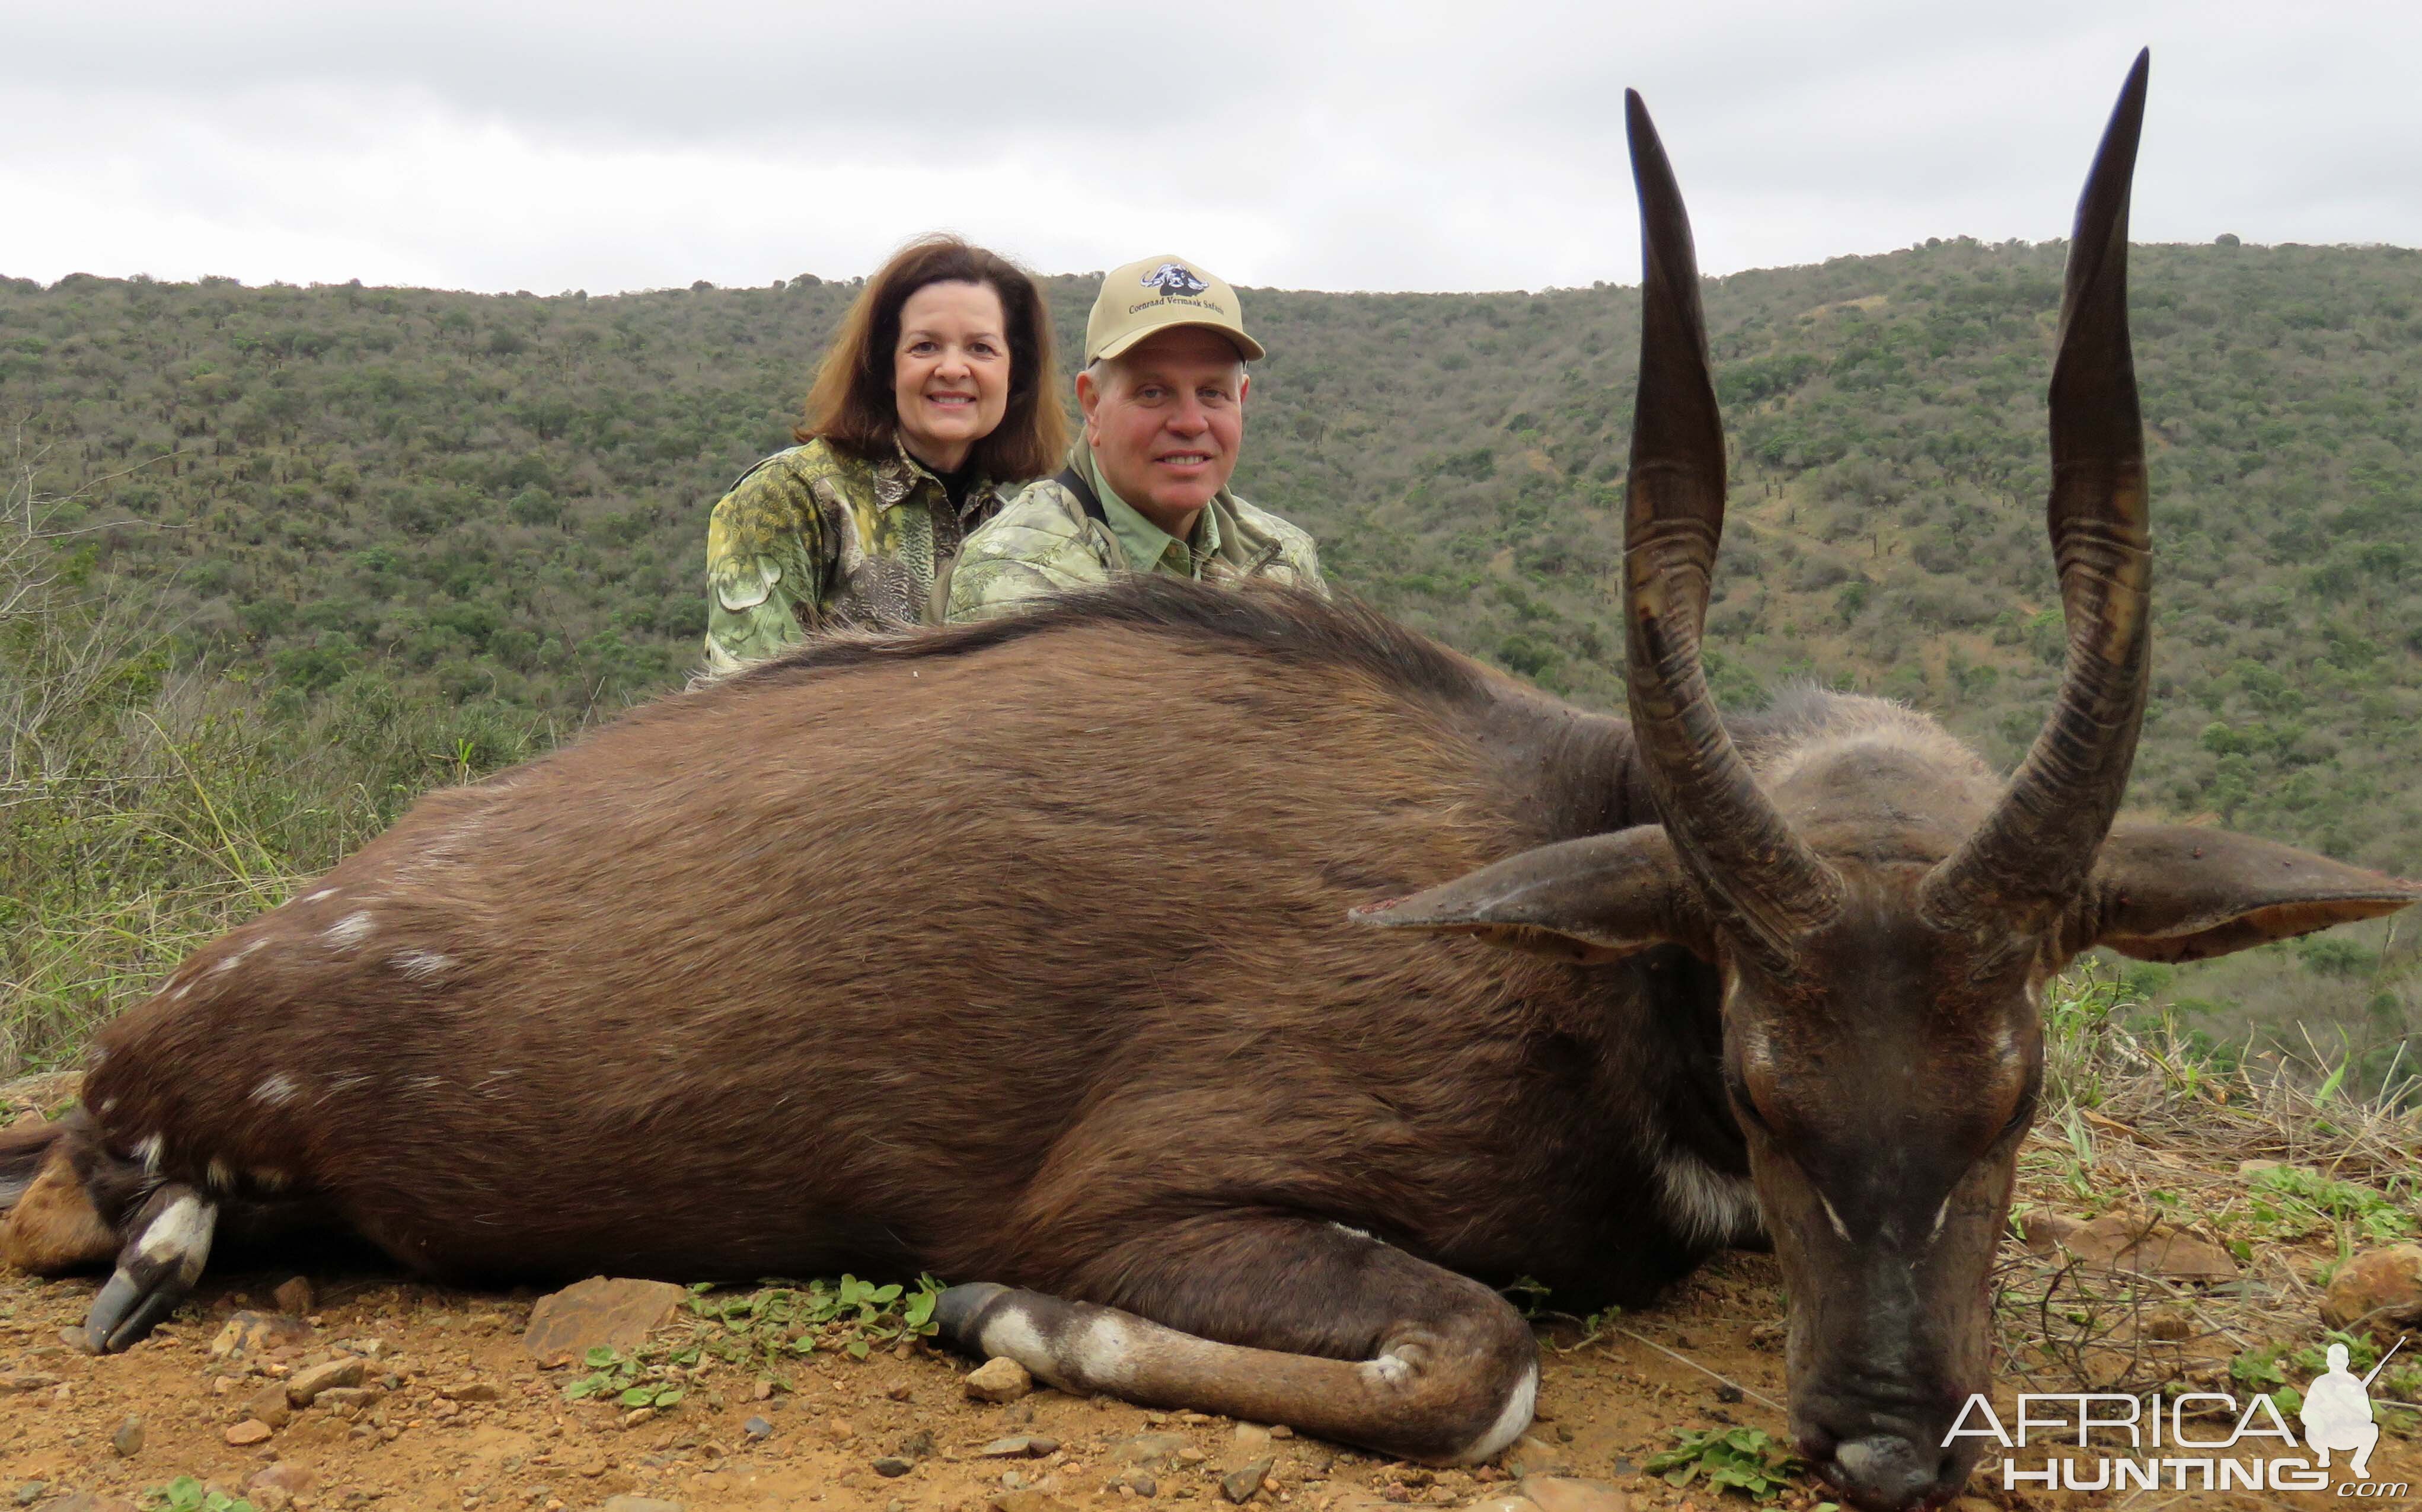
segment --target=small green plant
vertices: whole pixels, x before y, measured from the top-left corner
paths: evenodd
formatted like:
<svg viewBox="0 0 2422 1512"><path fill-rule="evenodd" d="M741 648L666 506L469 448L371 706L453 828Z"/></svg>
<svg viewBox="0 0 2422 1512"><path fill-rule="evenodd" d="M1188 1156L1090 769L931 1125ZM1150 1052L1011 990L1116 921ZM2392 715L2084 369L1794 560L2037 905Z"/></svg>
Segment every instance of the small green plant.
<svg viewBox="0 0 2422 1512"><path fill-rule="evenodd" d="M628 1409L652 1408L665 1411L679 1404L687 1393L683 1385L664 1376L665 1367L684 1368L697 1363L700 1352L695 1348L675 1352L659 1362L635 1359L608 1347L590 1348L582 1361L590 1373L567 1383L562 1392L567 1400L577 1401L610 1395L619 1405Z"/></svg>
<svg viewBox="0 0 2422 1512"><path fill-rule="evenodd" d="M151 1512L255 1512L254 1504L248 1500L231 1498L223 1492L207 1489L197 1478L188 1475L179 1477L164 1486L147 1489L143 1494L145 1505Z"/></svg>
<svg viewBox="0 0 2422 1512"><path fill-rule="evenodd" d="M938 1330L932 1314L944 1285L929 1275L920 1276L913 1290L896 1283L879 1286L845 1273L838 1282L813 1280L801 1286L777 1286L751 1292L717 1296L710 1284L691 1286L690 1311L717 1326L709 1333L705 1348L715 1356L733 1364L753 1364L769 1369L782 1361L827 1349L863 1361L873 1346L905 1338L933 1336Z"/></svg>
<svg viewBox="0 0 2422 1512"><path fill-rule="evenodd" d="M2248 1210L2258 1234L2273 1238L2294 1238L2327 1227L2344 1227L2372 1243L2394 1242L2414 1237L2416 1225L2410 1211L2376 1189L2287 1164L2265 1168L2253 1178Z"/></svg>
<svg viewBox="0 0 2422 1512"><path fill-rule="evenodd" d="M1659 1475L1671 1486L1681 1488L1703 1476L1712 1488L1737 1489L1760 1502L1769 1502L1792 1488L1795 1478L1804 1474L1809 1467L1762 1430L1747 1426L1714 1430L1673 1429L1676 1445L1649 1458L1643 1467L1646 1473Z"/></svg>

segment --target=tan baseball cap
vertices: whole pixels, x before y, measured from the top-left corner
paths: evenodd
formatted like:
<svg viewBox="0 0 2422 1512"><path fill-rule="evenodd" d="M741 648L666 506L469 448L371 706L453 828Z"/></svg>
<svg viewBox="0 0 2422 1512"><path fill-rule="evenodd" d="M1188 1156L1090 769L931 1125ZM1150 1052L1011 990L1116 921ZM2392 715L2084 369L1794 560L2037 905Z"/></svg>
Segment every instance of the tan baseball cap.
<svg viewBox="0 0 2422 1512"><path fill-rule="evenodd" d="M1215 330L1231 339L1246 361L1263 359L1266 351L1243 328L1239 300L1230 286L1188 259L1163 254L1126 264L1109 273L1089 316L1084 362L1113 358L1161 329L1197 325Z"/></svg>

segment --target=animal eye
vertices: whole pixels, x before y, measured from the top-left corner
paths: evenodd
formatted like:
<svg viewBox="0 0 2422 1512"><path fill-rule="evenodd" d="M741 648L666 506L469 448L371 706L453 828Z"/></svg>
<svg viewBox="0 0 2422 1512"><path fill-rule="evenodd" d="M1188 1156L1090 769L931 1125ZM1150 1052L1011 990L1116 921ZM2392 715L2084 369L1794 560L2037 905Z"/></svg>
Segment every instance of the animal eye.
<svg viewBox="0 0 2422 1512"><path fill-rule="evenodd" d="M2030 1085L2021 1098L2015 1110L1996 1137L1995 1144L2001 1143L2024 1132L2031 1124L2037 1108L2040 1089L2040 1082Z"/></svg>
<svg viewBox="0 0 2422 1512"><path fill-rule="evenodd" d="M1728 1069L1724 1078L1727 1092L1738 1116L1771 1136L1775 1131L1759 1108L1746 1083L1738 1072Z"/></svg>

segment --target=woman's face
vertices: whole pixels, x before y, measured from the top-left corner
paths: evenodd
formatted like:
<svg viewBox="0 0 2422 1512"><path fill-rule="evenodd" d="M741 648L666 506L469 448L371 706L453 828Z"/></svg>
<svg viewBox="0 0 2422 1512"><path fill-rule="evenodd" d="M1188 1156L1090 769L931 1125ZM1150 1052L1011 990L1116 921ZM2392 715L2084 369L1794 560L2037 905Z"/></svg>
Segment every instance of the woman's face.
<svg viewBox="0 0 2422 1512"><path fill-rule="evenodd" d="M895 399L902 440L910 453L930 468L950 473L962 465L973 444L995 429L1003 418L1011 382L1011 355L1001 301L988 283L950 281L929 284L914 291L902 305L894 365Z"/></svg>

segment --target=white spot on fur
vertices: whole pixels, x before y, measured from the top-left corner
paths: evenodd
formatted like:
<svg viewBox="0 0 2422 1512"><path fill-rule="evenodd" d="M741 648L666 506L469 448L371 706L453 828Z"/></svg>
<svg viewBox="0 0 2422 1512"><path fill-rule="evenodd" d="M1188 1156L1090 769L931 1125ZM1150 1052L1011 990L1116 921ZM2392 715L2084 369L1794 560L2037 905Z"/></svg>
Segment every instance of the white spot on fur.
<svg viewBox="0 0 2422 1512"><path fill-rule="evenodd" d="M329 1079L326 1083L327 1094L331 1095L348 1091L370 1083L372 1079L368 1073L349 1072L339 1074Z"/></svg>
<svg viewBox="0 0 2422 1512"><path fill-rule="evenodd" d="M263 1079L250 1093L251 1100L269 1106L276 1106L291 1100L297 1096L299 1089L295 1079L280 1071Z"/></svg>
<svg viewBox="0 0 2422 1512"><path fill-rule="evenodd" d="M1114 1315L1097 1316L1075 1337L1066 1354L1081 1383L1090 1387L1120 1386L1125 1384L1131 1376L1135 1342L1123 1320Z"/></svg>
<svg viewBox="0 0 2422 1512"><path fill-rule="evenodd" d="M1533 1416L1539 1378L1536 1364L1526 1366L1522 1377L1510 1393L1497 1420L1455 1457L1459 1463L1473 1464L1487 1460L1508 1447L1527 1429Z"/></svg>
<svg viewBox="0 0 2422 1512"><path fill-rule="evenodd" d="M133 1158L141 1163L147 1174L158 1174L165 1152L165 1143L162 1135L156 1133L137 1142L133 1147Z"/></svg>
<svg viewBox="0 0 2422 1512"><path fill-rule="evenodd" d="M171 1003L182 1000L191 992L191 983L186 983L174 989L169 997Z"/></svg>
<svg viewBox="0 0 2422 1512"><path fill-rule="evenodd" d="M1761 1233L1762 1224L1752 1185L1746 1178L1718 1172L1694 1153L1670 1145L1656 1168L1667 1215L1686 1239L1695 1243L1720 1245L1736 1243Z"/></svg>
<svg viewBox="0 0 2422 1512"><path fill-rule="evenodd" d="M1821 1191L1818 1194L1820 1203L1832 1227L1845 1242L1854 1242L1846 1224L1826 1195Z"/></svg>
<svg viewBox="0 0 2422 1512"><path fill-rule="evenodd" d="M146 1229L137 1243L137 1253L147 1262L163 1267L174 1264L181 1278L187 1285L199 1274L208 1257L214 1227L215 1208L196 1196L186 1194L176 1199Z"/></svg>
<svg viewBox="0 0 2422 1512"><path fill-rule="evenodd" d="M1390 1388L1399 1388L1411 1380L1414 1373L1412 1365L1400 1356L1389 1351L1356 1366L1357 1373L1377 1385Z"/></svg>
<svg viewBox="0 0 2422 1512"><path fill-rule="evenodd" d="M1939 1239L1946 1224L1952 1197L1946 1194L1935 1216L1928 1236L1929 1243Z"/></svg>
<svg viewBox="0 0 2422 1512"><path fill-rule="evenodd" d="M978 1340L987 1355L1010 1358L1036 1375L1047 1377L1052 1374L1050 1354L1038 1330L1023 1308L1015 1306L1000 1307L983 1326Z"/></svg>
<svg viewBox="0 0 2422 1512"><path fill-rule="evenodd" d="M415 950L402 950L390 958L390 964L404 976L413 980L425 982L432 981L441 975L455 963L443 954Z"/></svg>
<svg viewBox="0 0 2422 1512"><path fill-rule="evenodd" d="M1375 1243L1379 1242L1368 1231L1332 1221L1330 1226L1340 1232L1354 1238Z"/></svg>
<svg viewBox="0 0 2422 1512"><path fill-rule="evenodd" d="M213 1158L208 1163L206 1169L206 1183L213 1189L222 1192L231 1191L234 1183L233 1170L221 1159Z"/></svg>
<svg viewBox="0 0 2422 1512"><path fill-rule="evenodd" d="M322 938L332 948L346 948L358 944L372 932L374 920L368 912L356 912L341 918L322 931Z"/></svg>
<svg viewBox="0 0 2422 1512"><path fill-rule="evenodd" d="M333 888L324 888L307 895L300 900L307 905L317 903L338 896L338 889Z"/></svg>
<svg viewBox="0 0 2422 1512"><path fill-rule="evenodd" d="M257 939L232 952L211 968L213 974L222 974L234 969L245 959L266 944L266 940Z"/></svg>
<svg viewBox="0 0 2422 1512"><path fill-rule="evenodd" d="M118 1099L112 1097L102 1099L98 1105L98 1111L104 1116L113 1113L118 1104Z"/></svg>

